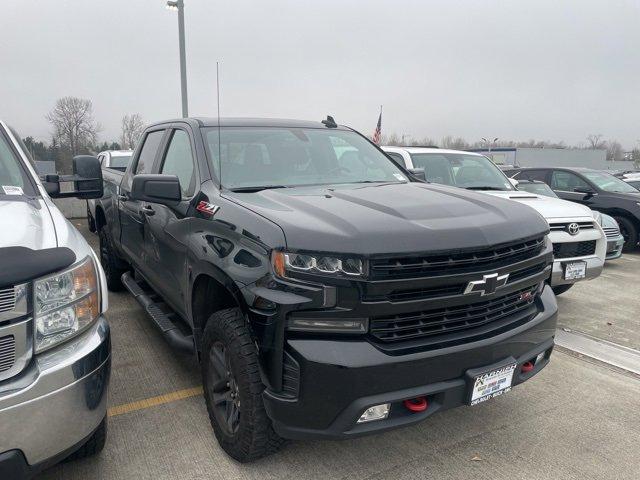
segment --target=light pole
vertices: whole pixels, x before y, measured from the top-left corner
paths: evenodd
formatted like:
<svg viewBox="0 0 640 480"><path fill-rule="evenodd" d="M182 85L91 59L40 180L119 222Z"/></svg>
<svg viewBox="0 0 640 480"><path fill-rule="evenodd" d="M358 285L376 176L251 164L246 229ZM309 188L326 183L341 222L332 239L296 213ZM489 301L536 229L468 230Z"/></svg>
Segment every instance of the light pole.
<svg viewBox="0 0 640 480"><path fill-rule="evenodd" d="M186 74L186 64L185 41L184 12L184 4L183 0L169 0L166 5L168 10L177 10L178 14L179 44L180 64L181 86L182 114L183 118L188 117L187 81Z"/></svg>
<svg viewBox="0 0 640 480"><path fill-rule="evenodd" d="M494 138L492 142L491 142L487 139L483 137L482 136L482 140L486 143L488 150L488 156L490 157L492 145L493 145L497 142L499 138L498 137Z"/></svg>

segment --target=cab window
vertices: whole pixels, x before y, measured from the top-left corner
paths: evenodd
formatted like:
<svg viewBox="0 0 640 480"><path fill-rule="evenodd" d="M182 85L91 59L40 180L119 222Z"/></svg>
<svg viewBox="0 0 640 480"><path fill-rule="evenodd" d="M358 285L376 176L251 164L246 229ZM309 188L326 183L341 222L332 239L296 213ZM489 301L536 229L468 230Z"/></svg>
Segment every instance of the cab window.
<svg viewBox="0 0 640 480"><path fill-rule="evenodd" d="M153 164L164 134L164 130L159 130L148 133L145 138L143 146L138 159L135 171L135 174L143 174L152 173Z"/></svg>
<svg viewBox="0 0 640 480"><path fill-rule="evenodd" d="M590 188L590 185L574 173L556 170L552 172L551 183L551 188L554 190L573 192L575 188Z"/></svg>
<svg viewBox="0 0 640 480"><path fill-rule="evenodd" d="M176 175L179 179L183 197L190 197L195 193L196 183L195 169L189 136L184 130L174 130L165 157L161 171L162 174Z"/></svg>

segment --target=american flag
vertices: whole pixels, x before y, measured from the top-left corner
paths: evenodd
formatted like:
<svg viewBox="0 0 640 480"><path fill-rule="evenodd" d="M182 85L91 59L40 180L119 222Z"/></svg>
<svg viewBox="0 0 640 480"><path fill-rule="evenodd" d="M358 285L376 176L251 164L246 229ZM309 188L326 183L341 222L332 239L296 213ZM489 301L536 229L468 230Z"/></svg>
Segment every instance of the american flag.
<svg viewBox="0 0 640 480"><path fill-rule="evenodd" d="M380 144L381 136L381 118L382 112L380 112L380 113L376 128L372 139L375 144L378 145Z"/></svg>

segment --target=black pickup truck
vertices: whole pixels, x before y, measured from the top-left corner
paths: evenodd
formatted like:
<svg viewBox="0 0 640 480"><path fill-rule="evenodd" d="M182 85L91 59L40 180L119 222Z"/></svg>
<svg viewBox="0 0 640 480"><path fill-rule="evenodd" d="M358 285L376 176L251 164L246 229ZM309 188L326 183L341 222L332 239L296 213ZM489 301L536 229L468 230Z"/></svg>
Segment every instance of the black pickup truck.
<svg viewBox="0 0 640 480"><path fill-rule="evenodd" d="M527 206L445 186L427 184L395 164L364 136L349 128L336 125L330 117L322 122L263 119L222 119L190 118L157 123L147 128L126 173L105 172L105 196L96 204L96 224L100 238L100 254L110 288L127 287L173 346L195 354L200 360L206 401L214 432L225 451L238 461L249 461L278 450L284 439L347 438L412 424L445 409L488 400L531 378L547 365L553 347L557 316L556 298L545 283L551 272L552 252L546 221Z"/></svg>

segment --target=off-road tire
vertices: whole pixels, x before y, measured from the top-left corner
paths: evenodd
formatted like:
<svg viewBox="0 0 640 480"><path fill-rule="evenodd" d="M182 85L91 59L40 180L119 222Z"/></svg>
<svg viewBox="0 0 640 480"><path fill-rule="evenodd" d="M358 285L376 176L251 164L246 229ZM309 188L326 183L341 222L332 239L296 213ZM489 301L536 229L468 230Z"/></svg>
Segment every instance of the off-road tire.
<svg viewBox="0 0 640 480"><path fill-rule="evenodd" d="M229 456L242 463L249 462L277 452L285 442L273 429L271 421L265 411L262 396L264 386L260 378L257 350L251 336L247 321L239 308L231 308L216 312L210 316L203 334L202 351L202 369L204 392L207 408L214 433L220 445ZM215 368L209 359L214 345L222 345L227 353L233 382L236 386L240 403L237 430L231 434L228 427L220 423L214 409L213 393L214 379L216 375Z"/></svg>
<svg viewBox="0 0 640 480"><path fill-rule="evenodd" d="M636 249L639 240L638 235L638 229L636 225L629 219L622 216L614 217L620 228L621 232L625 237L625 242L623 248L623 252L627 253L632 251Z"/></svg>
<svg viewBox="0 0 640 480"><path fill-rule="evenodd" d="M104 418L96 430L86 442L77 450L63 461L68 462L73 461L99 454L105 446L107 434L107 417Z"/></svg>
<svg viewBox="0 0 640 480"><path fill-rule="evenodd" d="M98 233L99 237L99 255L101 264L103 268L107 281L107 286L110 291L120 291L124 288L121 279L122 274L127 270L122 268L122 261L119 259L112 246L111 240L106 228L101 228Z"/></svg>
<svg viewBox="0 0 640 480"><path fill-rule="evenodd" d="M552 289L555 294L556 295L560 295L564 293L570 289L574 284L566 284L562 285L552 286Z"/></svg>

